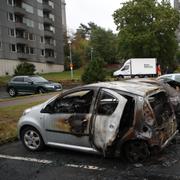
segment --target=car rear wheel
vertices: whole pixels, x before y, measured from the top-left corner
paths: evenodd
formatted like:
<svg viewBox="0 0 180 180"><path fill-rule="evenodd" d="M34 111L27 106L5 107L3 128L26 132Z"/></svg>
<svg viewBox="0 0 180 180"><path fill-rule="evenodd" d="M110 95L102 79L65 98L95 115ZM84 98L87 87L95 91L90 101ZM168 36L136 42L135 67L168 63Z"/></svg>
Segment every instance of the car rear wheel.
<svg viewBox="0 0 180 180"><path fill-rule="evenodd" d="M39 87L37 91L39 94L45 93L46 92L44 88L40 87Z"/></svg>
<svg viewBox="0 0 180 180"><path fill-rule="evenodd" d="M44 147L44 142L40 134L35 128L31 127L27 127L23 129L21 133L21 139L23 144L28 150L33 151L39 151L43 149Z"/></svg>
<svg viewBox="0 0 180 180"><path fill-rule="evenodd" d="M15 97L17 93L15 89L11 87L11 88L8 89L8 92L11 97Z"/></svg>
<svg viewBox="0 0 180 180"><path fill-rule="evenodd" d="M123 149L124 153L125 156L128 161L133 163L138 162L144 161L145 160L150 156L150 152L147 144L145 141L137 140L135 141L130 141L126 143L125 144Z"/></svg>

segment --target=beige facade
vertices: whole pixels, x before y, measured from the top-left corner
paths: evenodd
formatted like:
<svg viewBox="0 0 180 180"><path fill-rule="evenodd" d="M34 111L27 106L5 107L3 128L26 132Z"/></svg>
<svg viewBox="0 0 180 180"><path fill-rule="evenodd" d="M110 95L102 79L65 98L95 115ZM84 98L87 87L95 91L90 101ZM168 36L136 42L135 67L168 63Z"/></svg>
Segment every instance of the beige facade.
<svg viewBox="0 0 180 180"><path fill-rule="evenodd" d="M21 63L23 61L18 60L14 60L0 59L0 76L9 75L13 75L14 73L14 71L17 65ZM29 62L35 65L36 69L36 73L43 73L56 72L60 72L64 71L64 65L54 64L45 63Z"/></svg>

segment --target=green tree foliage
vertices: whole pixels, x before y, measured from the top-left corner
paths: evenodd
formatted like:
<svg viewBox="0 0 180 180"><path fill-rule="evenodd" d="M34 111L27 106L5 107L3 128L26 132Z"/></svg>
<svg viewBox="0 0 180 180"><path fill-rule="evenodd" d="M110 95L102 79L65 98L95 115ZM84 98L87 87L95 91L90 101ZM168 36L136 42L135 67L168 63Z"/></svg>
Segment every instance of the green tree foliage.
<svg viewBox="0 0 180 180"><path fill-rule="evenodd" d="M119 54L122 59L144 57L153 57L157 58L162 67L169 66L173 67L177 45L175 31L178 26L180 17L178 12L172 8L168 0L164 0L160 3L156 0L131 0L124 4L122 8L116 10L113 15L115 23L119 32L118 37L118 48Z"/></svg>
<svg viewBox="0 0 180 180"><path fill-rule="evenodd" d="M96 58L98 59L95 59L89 63L87 67L86 67L84 72L82 76L82 81L85 83L91 83L100 81L104 81L105 77L105 72L103 68L104 65L103 60L99 59L101 58Z"/></svg>
<svg viewBox="0 0 180 180"><path fill-rule="evenodd" d="M103 59L105 63L111 64L116 62L117 60L117 38L115 34L113 34L113 32L109 30L104 30L106 29L96 26L92 28L91 31L90 43L93 48L93 53L97 56L98 56Z"/></svg>
<svg viewBox="0 0 180 180"><path fill-rule="evenodd" d="M35 65L30 63L24 62L22 63L17 65L15 71L14 70L14 75L33 75L36 70L35 67Z"/></svg>

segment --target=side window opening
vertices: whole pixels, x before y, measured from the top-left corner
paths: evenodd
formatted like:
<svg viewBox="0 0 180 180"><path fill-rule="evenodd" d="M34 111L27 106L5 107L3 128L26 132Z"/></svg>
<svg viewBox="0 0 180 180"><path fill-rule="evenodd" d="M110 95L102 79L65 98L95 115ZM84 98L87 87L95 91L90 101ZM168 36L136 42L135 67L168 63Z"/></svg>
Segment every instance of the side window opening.
<svg viewBox="0 0 180 180"><path fill-rule="evenodd" d="M129 69L129 65L125 65L123 69L121 70L124 71Z"/></svg>
<svg viewBox="0 0 180 180"><path fill-rule="evenodd" d="M125 132L133 125L134 115L135 102L134 98L126 95L124 95L120 94L128 100L125 107L122 118L121 119L119 130L119 135L121 135L119 136L124 135Z"/></svg>
<svg viewBox="0 0 180 180"><path fill-rule="evenodd" d="M165 92L161 92L159 93L158 93L149 97L149 101L152 108L155 114L156 118L157 124L160 125L164 122L169 119L169 118L172 114L172 109L168 100L168 98Z"/></svg>
<svg viewBox="0 0 180 180"><path fill-rule="evenodd" d="M89 113L93 97L94 92L92 91L94 90L83 90L85 91L80 91L73 93L67 95L62 98L57 100L54 105L54 112L57 113L66 113L70 114L75 113L84 114Z"/></svg>
<svg viewBox="0 0 180 180"><path fill-rule="evenodd" d="M104 115L109 116L109 115L113 114L113 113L115 110L118 104L118 99L112 95L108 93L103 91L100 96L100 97L97 108L97 114L102 115Z"/></svg>

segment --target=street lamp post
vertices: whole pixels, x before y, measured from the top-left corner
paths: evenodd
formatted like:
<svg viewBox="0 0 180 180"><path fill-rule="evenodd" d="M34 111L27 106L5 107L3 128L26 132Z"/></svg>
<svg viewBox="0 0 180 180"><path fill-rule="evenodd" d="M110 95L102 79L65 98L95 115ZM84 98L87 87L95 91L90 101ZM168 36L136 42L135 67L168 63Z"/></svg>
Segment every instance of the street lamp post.
<svg viewBox="0 0 180 180"><path fill-rule="evenodd" d="M91 46L91 62L93 59L93 48Z"/></svg>
<svg viewBox="0 0 180 180"><path fill-rule="evenodd" d="M68 42L69 46L69 51L70 63L71 77L71 81L73 78L73 67L72 58L72 54L71 41L69 40Z"/></svg>

